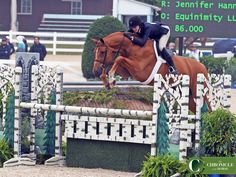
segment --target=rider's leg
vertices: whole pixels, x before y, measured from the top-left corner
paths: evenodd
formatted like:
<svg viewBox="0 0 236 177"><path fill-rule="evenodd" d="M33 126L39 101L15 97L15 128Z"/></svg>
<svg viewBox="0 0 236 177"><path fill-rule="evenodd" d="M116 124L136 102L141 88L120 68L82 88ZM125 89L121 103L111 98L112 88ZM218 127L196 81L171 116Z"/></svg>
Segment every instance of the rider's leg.
<svg viewBox="0 0 236 177"><path fill-rule="evenodd" d="M170 36L170 30L168 26L164 26L164 25L161 27L167 28L169 31L168 33L163 35L159 40L159 46L161 53L162 57L166 60L167 64L168 64L169 72L175 74L177 73L177 71L174 64L171 56L167 50L166 47L166 45L168 41Z"/></svg>
<svg viewBox="0 0 236 177"><path fill-rule="evenodd" d="M174 64L171 56L165 47L164 49L163 47L163 51L162 49L161 53L163 57L166 61L168 65L169 72L173 74L177 74L177 71Z"/></svg>

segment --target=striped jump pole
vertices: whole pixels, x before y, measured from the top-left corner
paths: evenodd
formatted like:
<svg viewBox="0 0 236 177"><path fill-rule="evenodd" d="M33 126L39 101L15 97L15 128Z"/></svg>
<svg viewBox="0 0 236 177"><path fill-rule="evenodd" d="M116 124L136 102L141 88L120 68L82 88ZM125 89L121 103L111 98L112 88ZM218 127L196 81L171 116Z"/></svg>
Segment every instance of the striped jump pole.
<svg viewBox="0 0 236 177"><path fill-rule="evenodd" d="M85 107L73 106L59 105L43 104L31 103L21 102L20 105L21 108L37 109L46 110L46 111L50 110L58 112L76 113L94 115L98 115L117 116L124 116L145 117L152 116L152 111L131 110L121 109L117 109L101 108L97 108Z"/></svg>

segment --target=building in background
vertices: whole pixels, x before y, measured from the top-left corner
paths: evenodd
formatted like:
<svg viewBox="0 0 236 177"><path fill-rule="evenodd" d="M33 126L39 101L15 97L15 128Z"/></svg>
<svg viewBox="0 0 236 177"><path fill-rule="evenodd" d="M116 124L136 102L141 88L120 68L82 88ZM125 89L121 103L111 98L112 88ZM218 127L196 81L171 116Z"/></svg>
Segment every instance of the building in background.
<svg viewBox="0 0 236 177"><path fill-rule="evenodd" d="M129 18L134 15L138 15L142 17L145 21L151 22L155 16L156 12L160 10L158 7L143 3L133 0L4 0L4 2L1 2L0 11L0 31L16 30L21 31L42 31L75 32L86 32L93 21L102 16L108 15L112 15L123 21L126 25Z"/></svg>

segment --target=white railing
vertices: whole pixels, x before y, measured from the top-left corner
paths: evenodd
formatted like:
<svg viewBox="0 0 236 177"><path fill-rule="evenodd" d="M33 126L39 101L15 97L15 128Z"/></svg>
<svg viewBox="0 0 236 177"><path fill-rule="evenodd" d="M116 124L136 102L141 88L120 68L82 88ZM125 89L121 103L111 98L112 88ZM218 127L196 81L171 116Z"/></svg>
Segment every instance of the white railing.
<svg viewBox="0 0 236 177"><path fill-rule="evenodd" d="M82 53L83 51L83 47L87 33L68 33L48 32L22 32L4 31L0 31L0 35L3 36L9 36L10 40L13 44L16 44L17 40L16 39L17 36L21 35L25 37L28 43L29 47L33 44L33 36L39 36L40 38L40 42L46 46L48 52L52 52L53 56L60 52L78 53Z"/></svg>
<svg viewBox="0 0 236 177"><path fill-rule="evenodd" d="M214 58L227 58L228 61L232 58L234 57L234 53L230 51L226 52L228 53L220 53L214 54ZM235 47L236 49L236 46Z"/></svg>

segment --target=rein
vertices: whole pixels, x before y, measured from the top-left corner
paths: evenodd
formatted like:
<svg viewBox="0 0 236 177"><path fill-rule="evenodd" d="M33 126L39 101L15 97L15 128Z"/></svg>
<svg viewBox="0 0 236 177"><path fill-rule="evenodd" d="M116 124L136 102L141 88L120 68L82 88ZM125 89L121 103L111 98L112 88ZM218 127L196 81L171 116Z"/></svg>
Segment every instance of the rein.
<svg viewBox="0 0 236 177"><path fill-rule="evenodd" d="M119 54L124 41L125 36L123 36L122 40L117 51L116 50L116 54L113 56L112 61L116 60L115 59L118 55Z"/></svg>

